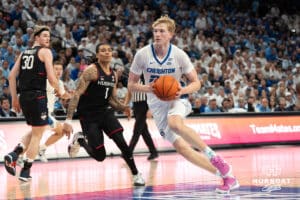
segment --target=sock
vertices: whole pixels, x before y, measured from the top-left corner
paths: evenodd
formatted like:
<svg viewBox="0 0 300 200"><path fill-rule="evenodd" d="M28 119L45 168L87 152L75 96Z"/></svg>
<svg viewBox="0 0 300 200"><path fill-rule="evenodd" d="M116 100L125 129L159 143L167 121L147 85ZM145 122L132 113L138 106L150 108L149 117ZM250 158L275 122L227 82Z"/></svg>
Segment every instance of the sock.
<svg viewBox="0 0 300 200"><path fill-rule="evenodd" d="M21 143L19 143L15 148L13 151L19 156L19 155L23 153L24 147L25 146Z"/></svg>
<svg viewBox="0 0 300 200"><path fill-rule="evenodd" d="M215 175L219 177L222 177L221 173L220 173L218 169Z"/></svg>
<svg viewBox="0 0 300 200"><path fill-rule="evenodd" d="M33 162L28 161L31 159L26 159L28 160L24 161L24 167L22 168L26 169L30 169L32 166Z"/></svg>
<svg viewBox="0 0 300 200"><path fill-rule="evenodd" d="M25 162L29 163L33 163L34 160L32 159L27 158L25 161Z"/></svg>
<svg viewBox="0 0 300 200"><path fill-rule="evenodd" d="M215 156L216 156L216 154L211 148L207 146L204 150L204 154L209 158L210 161L211 159L212 158Z"/></svg>
<svg viewBox="0 0 300 200"><path fill-rule="evenodd" d="M42 144L41 146L40 144L39 150L43 150L47 148L48 147L44 144Z"/></svg>

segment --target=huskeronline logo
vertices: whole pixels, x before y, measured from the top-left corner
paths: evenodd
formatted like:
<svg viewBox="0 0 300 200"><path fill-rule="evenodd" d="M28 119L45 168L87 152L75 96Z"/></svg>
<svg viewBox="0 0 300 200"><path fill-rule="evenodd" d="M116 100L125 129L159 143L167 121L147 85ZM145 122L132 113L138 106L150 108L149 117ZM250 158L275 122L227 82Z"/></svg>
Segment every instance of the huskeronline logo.
<svg viewBox="0 0 300 200"><path fill-rule="evenodd" d="M212 139L210 138L214 138L221 139L222 138L221 133L220 131L217 123L200 123L198 124L191 124L187 126L189 126L195 130L196 132L200 134L202 139L207 140Z"/></svg>

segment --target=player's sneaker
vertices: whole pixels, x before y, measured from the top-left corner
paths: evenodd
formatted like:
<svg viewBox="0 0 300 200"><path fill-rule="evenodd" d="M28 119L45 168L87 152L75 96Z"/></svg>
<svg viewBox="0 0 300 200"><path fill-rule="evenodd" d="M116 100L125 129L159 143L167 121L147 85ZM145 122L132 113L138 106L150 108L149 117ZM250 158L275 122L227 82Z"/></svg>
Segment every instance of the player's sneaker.
<svg viewBox="0 0 300 200"><path fill-rule="evenodd" d="M25 161L24 163L24 167L22 168L19 176L19 180L26 182L32 179L32 177L30 175L30 170L32 165L33 164Z"/></svg>
<svg viewBox="0 0 300 200"><path fill-rule="evenodd" d="M159 153L152 153L147 157L147 161L148 159L149 161L157 159L159 157L158 154Z"/></svg>
<svg viewBox="0 0 300 200"><path fill-rule="evenodd" d="M224 178L223 179L223 185L217 188L216 187L216 192L224 194L228 194L231 191L235 189L238 189L240 185L239 184L236 178L234 177L229 176Z"/></svg>
<svg viewBox="0 0 300 200"><path fill-rule="evenodd" d="M48 160L45 154L46 150L46 148L41 148L40 146L39 151L39 153L38 153L40 161L43 162L48 162Z"/></svg>
<svg viewBox="0 0 300 200"><path fill-rule="evenodd" d="M17 165L22 168L24 167L24 163L23 156L19 156L16 162Z"/></svg>
<svg viewBox="0 0 300 200"><path fill-rule="evenodd" d="M78 139L85 139L85 138L82 132L78 132L74 134L71 144L68 145L68 150L69 156L73 158L74 156L75 158L78 153L80 149L80 145L78 141Z"/></svg>
<svg viewBox="0 0 300 200"><path fill-rule="evenodd" d="M141 173L137 173L139 174L133 175L133 180L134 186L145 186L145 182L143 178Z"/></svg>
<svg viewBox="0 0 300 200"><path fill-rule="evenodd" d="M4 163L6 171L10 174L14 176L16 175L16 162L18 158L18 155L14 152L10 152L10 153L4 156Z"/></svg>
<svg viewBox="0 0 300 200"><path fill-rule="evenodd" d="M213 166L215 166L219 171L222 177L225 177L231 174L231 166L224 161L220 156L217 155L215 156L210 160Z"/></svg>

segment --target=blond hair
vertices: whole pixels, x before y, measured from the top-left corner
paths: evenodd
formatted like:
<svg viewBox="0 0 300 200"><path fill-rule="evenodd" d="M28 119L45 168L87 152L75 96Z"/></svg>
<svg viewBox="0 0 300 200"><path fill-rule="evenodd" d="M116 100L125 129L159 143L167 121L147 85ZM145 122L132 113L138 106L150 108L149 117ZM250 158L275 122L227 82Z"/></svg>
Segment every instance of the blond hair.
<svg viewBox="0 0 300 200"><path fill-rule="evenodd" d="M34 27L34 30L33 35L35 36L39 36L43 31L47 31L50 32L50 28L47 26L41 25L43 26L37 25Z"/></svg>
<svg viewBox="0 0 300 200"><path fill-rule="evenodd" d="M174 20L170 18L169 17L168 15L164 15L162 16L155 21L153 22L152 27L153 28L159 24L163 23L167 25L167 28L169 32L174 33L175 33L176 25Z"/></svg>

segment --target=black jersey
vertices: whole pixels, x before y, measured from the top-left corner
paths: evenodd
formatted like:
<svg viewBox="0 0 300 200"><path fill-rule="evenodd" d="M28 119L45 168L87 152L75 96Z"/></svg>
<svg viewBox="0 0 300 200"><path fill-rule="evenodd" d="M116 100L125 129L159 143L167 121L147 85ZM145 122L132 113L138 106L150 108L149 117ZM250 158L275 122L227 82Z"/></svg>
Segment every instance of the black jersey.
<svg viewBox="0 0 300 200"><path fill-rule="evenodd" d="M25 91L46 91L46 83L47 75L45 65L45 63L40 60L38 56L38 51L42 48L39 46L35 46L37 47L30 48L26 50L25 50L21 56L21 63L18 84L18 88L20 92Z"/></svg>
<svg viewBox="0 0 300 200"><path fill-rule="evenodd" d="M116 80L115 73L113 73L113 70L110 70L110 74L108 75L104 72L98 63L95 63L98 73L98 79L95 81L90 82L85 92L81 96L79 101L77 110L79 115L84 114L97 113L101 112L106 109L110 106L109 102L109 98L112 94L113 89L116 83Z"/></svg>

